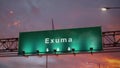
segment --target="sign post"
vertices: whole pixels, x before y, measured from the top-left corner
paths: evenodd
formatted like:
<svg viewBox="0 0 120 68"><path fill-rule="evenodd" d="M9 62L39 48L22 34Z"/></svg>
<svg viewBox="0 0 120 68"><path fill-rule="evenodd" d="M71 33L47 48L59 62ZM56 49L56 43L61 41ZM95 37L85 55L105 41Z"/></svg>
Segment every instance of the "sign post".
<svg viewBox="0 0 120 68"><path fill-rule="evenodd" d="M53 30L40 31L26 32L21 32L19 36L19 44L18 53L19 55L23 55L23 51L25 55L29 55L44 54L69 54L73 53L77 54L75 53L88 52L98 52L102 50L102 34L101 27L90 27L86 28L77 28L69 29Z"/></svg>

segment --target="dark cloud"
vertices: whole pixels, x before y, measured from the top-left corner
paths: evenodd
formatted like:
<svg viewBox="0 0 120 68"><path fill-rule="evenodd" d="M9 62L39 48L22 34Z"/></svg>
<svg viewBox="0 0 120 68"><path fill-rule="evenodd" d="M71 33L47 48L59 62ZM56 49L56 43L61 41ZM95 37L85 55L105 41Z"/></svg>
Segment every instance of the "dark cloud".
<svg viewBox="0 0 120 68"><path fill-rule="evenodd" d="M0 26L0 30L5 37L17 37L20 31L31 31L36 30L34 31L41 30L46 30L51 29L51 18L55 19L54 20L55 25L55 29L61 29L72 28L76 28L92 26L102 26L103 28L107 27L112 24L115 23L119 24L120 18L119 20L120 15L119 10L112 10L105 13L102 13L100 10L101 7L108 6L119 6L119 0L114 0L116 1L110 0L94 0L90 1L86 0L74 0L76 1L70 0L62 0L58 1L54 0L48 1L50 0L16 0L18 1L14 0L9 1L5 0L0 0ZM20 27L13 26L9 27L7 27L11 25L18 20L20 21ZM4 29L4 31L2 30L1 29ZM104 28L103 30L105 30ZM107 30L109 30L108 28Z"/></svg>
<svg viewBox="0 0 120 68"><path fill-rule="evenodd" d="M9 68L7 65L0 62L0 68Z"/></svg>
<svg viewBox="0 0 120 68"><path fill-rule="evenodd" d="M100 64L102 68L104 66L109 66L115 64L117 64L119 66L118 64L120 63L120 59L119 56L120 56L119 52L115 53L115 52L113 53L96 53L92 55L90 54L77 54L76 56L72 55L64 55L54 56L56 55L52 56L49 56L48 61L48 68L62 68L60 67L67 68L90 68L88 67L92 68L96 68L97 65ZM6 63L6 67L7 66L10 68L17 68L15 67L20 68L36 68L40 67L41 68L45 68L46 66L46 58L44 57L37 57L33 56L35 57L24 58L26 57L20 57L4 58L0 58L0 59L2 63L2 64L5 63L4 66Z"/></svg>

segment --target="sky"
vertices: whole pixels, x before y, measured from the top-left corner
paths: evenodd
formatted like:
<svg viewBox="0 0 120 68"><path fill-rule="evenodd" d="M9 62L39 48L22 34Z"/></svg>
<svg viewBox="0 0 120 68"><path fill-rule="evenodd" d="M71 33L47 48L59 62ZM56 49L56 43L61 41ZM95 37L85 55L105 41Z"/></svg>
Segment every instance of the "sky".
<svg viewBox="0 0 120 68"><path fill-rule="evenodd" d="M108 11L104 12L100 10L100 8L105 7L120 7L120 0L0 0L0 38L8 38L17 37L19 36L19 32L34 31L48 30L52 30L52 18L54 21L54 25L55 29L61 29L78 28L89 27L100 26L102 27L102 31L113 31L120 30L120 10L118 9L112 9ZM62 68L97 68L100 63L102 66L107 65L105 66L120 64L120 53L118 52L119 53L96 54L92 56L89 54L82 54L75 56L71 55L65 56L50 56L49 59L49 68L61 68L62 65ZM31 57L27 58L23 57L0 57L0 68L39 68L45 68L45 57Z"/></svg>
<svg viewBox="0 0 120 68"><path fill-rule="evenodd" d="M120 66L120 54L113 52L115 53L96 53L92 55L90 54L77 54L76 56L72 55L61 55L55 56L57 55L52 56L48 56L48 68L99 68L99 64L100 66L100 68L116 68L114 67L119 68ZM0 58L0 68L46 68L46 56L41 56L43 57L37 56L31 56L29 57L4 57Z"/></svg>
<svg viewBox="0 0 120 68"><path fill-rule="evenodd" d="M0 0L0 38L17 37L19 36L19 32L34 31L49 30L53 29L51 27L51 20L53 17L55 29L63 29L76 28L89 27L100 26L102 27L102 31L106 31L119 30L120 26L119 21L120 23L120 10L118 9L116 9L110 10L106 12L103 12L99 9L102 7L119 7L120 5L120 0L89 0L68 0Z"/></svg>

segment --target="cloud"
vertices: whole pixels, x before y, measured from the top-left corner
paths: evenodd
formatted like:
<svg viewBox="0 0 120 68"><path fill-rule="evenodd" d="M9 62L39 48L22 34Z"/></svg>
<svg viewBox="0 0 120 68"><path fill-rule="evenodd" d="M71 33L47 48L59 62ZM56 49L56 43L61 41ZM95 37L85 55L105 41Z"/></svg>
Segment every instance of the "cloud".
<svg viewBox="0 0 120 68"><path fill-rule="evenodd" d="M9 68L7 65L0 63L0 68Z"/></svg>
<svg viewBox="0 0 120 68"><path fill-rule="evenodd" d="M94 68L98 67L99 64L102 66L100 67L112 65L118 66L119 64L120 57L119 59L120 54L119 54L120 52L117 53L96 53L92 55L90 54L77 54L76 56L72 55L60 55L56 56L56 55L49 56L48 61L48 68L62 68L60 67L65 68ZM28 58L24 57L12 57L0 58L1 61L0 62L3 66L6 66L10 68L17 68L15 67L20 68L36 68L40 67L41 68L45 68L46 66L46 58L45 56L41 57L36 56L32 56Z"/></svg>
<svg viewBox="0 0 120 68"><path fill-rule="evenodd" d="M105 25L103 27L104 31L118 31L120 28L120 24L116 24L115 23L111 24Z"/></svg>

